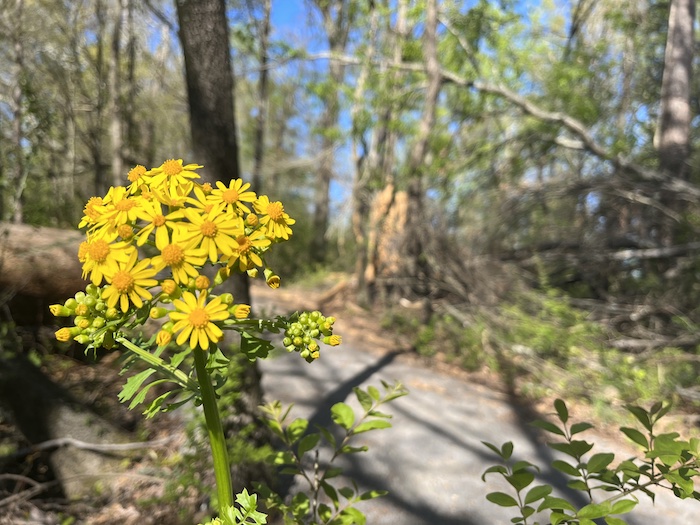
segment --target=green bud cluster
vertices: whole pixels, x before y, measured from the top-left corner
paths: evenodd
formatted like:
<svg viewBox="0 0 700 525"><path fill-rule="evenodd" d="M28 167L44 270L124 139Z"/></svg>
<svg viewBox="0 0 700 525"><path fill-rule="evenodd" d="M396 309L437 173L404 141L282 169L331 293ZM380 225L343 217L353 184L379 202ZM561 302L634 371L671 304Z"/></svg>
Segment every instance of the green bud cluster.
<svg viewBox="0 0 700 525"><path fill-rule="evenodd" d="M295 320L291 319L284 334L283 345L288 352L296 351L309 363L320 357L320 347L318 342L323 342L330 345L335 346L341 343L341 337L333 334L333 325L336 319L333 317L325 317L319 311L301 312Z"/></svg>
<svg viewBox="0 0 700 525"><path fill-rule="evenodd" d="M111 348L114 343L113 333L115 329L109 322L118 319L122 316L121 312L115 308L109 308L102 298L102 293L104 289L93 284L89 284L84 291L77 292L74 297L67 299L63 305L57 304L49 307L54 316L67 317L74 317L74 326L59 329L56 333L57 340L68 341L72 339L81 344L94 343L95 347L102 347Z"/></svg>

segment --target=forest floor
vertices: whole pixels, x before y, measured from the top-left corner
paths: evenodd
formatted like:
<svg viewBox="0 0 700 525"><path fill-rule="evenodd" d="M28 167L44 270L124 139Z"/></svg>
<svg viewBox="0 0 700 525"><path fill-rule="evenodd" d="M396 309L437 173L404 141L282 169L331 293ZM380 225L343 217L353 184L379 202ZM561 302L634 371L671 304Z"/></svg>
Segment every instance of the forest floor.
<svg viewBox="0 0 700 525"><path fill-rule="evenodd" d="M380 381L401 381L411 393L391 403L385 411L392 413L394 428L365 434L362 441L370 450L343 463L346 474L365 489L387 489L389 496L361 504L370 525L398 524L407 525L485 525L507 523L513 514L486 501L485 493L505 488L492 477L485 485L479 477L496 459L480 442L514 441L517 457L543 466L542 480L559 486L561 479L547 465L553 454L528 423L551 412L551 398L525 403L499 375L489 370L467 372L445 362L416 355L409 340L381 326L382 313L365 311L348 300L348 284L339 275L331 278L313 286L293 285L274 290L256 284L253 289L254 306L263 315L319 308L338 319L335 331L343 336L343 344L338 348L323 347L321 359L309 365L295 354L283 354L262 363L265 397L296 405L293 414L321 424L330 423L328 409L337 401L351 402L353 386L380 385ZM161 415L143 425L137 410L129 412L115 400L123 380L113 359L104 359L93 366L70 366L70 359L63 357L44 367L54 380L80 395L92 397L126 429L137 429L137 437L157 444L134 458L128 470L102 496L68 503L59 494L44 490L42 499L31 484L18 484L12 502L0 496L0 525L137 525L182 523L183 509L194 508L204 503L195 485L202 480L191 473L184 475L179 464L190 447L180 419ZM679 525L696 523L700 503L693 501L680 502L668 494L660 494L654 508L646 497L627 523L634 525L673 523ZM603 424L587 438L627 458L634 450L618 436L616 425ZM568 400L574 419L592 421L592 411L583 403ZM168 483L174 476L194 476L191 487L173 489ZM0 445L14 432L0 419ZM681 414L671 420L673 424L690 431ZM26 466L18 474L33 477L36 469ZM302 488L297 479L292 490Z"/></svg>

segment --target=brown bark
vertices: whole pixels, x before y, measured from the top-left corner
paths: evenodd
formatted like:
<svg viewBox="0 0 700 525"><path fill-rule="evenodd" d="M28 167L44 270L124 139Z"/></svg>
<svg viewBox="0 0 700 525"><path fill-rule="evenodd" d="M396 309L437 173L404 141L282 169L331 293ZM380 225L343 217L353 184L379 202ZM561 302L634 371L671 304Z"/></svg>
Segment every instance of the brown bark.
<svg viewBox="0 0 700 525"><path fill-rule="evenodd" d="M262 174L266 123L268 107L268 78L269 74L268 61L268 50L269 38L271 26L270 22L271 10L271 0L264 0L263 11L263 19L261 25L259 39L260 39L259 46L260 75L258 80L257 93L258 96L254 146L254 165L252 175L252 184L253 190L259 193L262 191Z"/></svg>
<svg viewBox="0 0 700 525"><path fill-rule="evenodd" d="M685 170L684 165L689 153L689 136L692 113L690 105L692 66L694 50L693 28L695 12L695 0L673 0L671 4L661 92L661 107L658 126L654 141L659 154L662 170L682 176Z"/></svg>

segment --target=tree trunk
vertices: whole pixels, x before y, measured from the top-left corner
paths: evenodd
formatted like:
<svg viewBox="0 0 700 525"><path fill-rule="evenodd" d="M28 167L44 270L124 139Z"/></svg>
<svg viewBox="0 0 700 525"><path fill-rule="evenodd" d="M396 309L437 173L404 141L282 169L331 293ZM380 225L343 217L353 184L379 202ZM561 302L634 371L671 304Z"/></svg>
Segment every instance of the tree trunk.
<svg viewBox="0 0 700 525"><path fill-rule="evenodd" d="M15 26L12 33L13 53L13 69L12 106L11 106L13 126L14 173L10 182L10 195L12 195L9 208L11 216L9 218L15 223L21 223L23 219L22 195L26 180L26 168L24 160L24 115L23 111L24 99L24 49L22 37L22 30L24 11L24 0L16 0L15 11Z"/></svg>
<svg viewBox="0 0 700 525"><path fill-rule="evenodd" d="M112 184L116 186L125 185L125 175L123 171L123 137L122 108L120 107L121 97L121 36L123 23L126 13L126 0L119 0L119 5L115 14L112 37L108 76L109 84L109 105L110 123Z"/></svg>
<svg viewBox="0 0 700 525"><path fill-rule="evenodd" d="M227 181L240 177L233 94L234 81L230 56L228 25L224 0L177 0L176 5L180 28L179 33L184 55L193 150L195 156L193 160L204 165L203 175L211 182L218 180ZM226 431L228 435L237 435L244 429L256 428L247 438L259 445L268 441L269 437L263 425L258 422L258 408L262 403L262 393L259 370L256 364L251 365L243 358L237 379L239 383L241 396L237 400L233 416L225 418ZM266 476L266 469L260 465L234 464L233 469L234 490L239 491ZM232 291L237 302L251 304L247 275L238 273L228 280L234 285Z"/></svg>
<svg viewBox="0 0 700 525"><path fill-rule="evenodd" d="M269 75L268 66L268 47L270 30L271 4L271 0L264 0L263 11L263 18L259 32L260 45L259 54L259 58L260 70L257 89L257 108L256 123L254 139L254 164L252 176L252 189L258 193L262 192L263 185L262 180L262 175L265 135L265 130L269 100L268 99L268 79Z"/></svg>

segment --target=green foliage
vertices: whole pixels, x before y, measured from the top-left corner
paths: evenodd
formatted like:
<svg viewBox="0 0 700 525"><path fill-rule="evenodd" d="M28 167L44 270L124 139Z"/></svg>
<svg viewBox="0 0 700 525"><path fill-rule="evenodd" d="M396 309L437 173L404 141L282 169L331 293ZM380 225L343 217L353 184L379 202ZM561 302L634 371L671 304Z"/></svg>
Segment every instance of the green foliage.
<svg viewBox="0 0 700 525"><path fill-rule="evenodd" d="M594 520L604 519L607 525L623 525L625 521L617 517L631 512L638 503L638 496L647 495L653 500L656 489L669 489L679 498L700 500L700 493L695 490L694 483L700 476L700 439L682 440L677 432L656 434L657 423L671 409L669 404L656 403L648 409L633 404L626 407L642 428L622 427L620 431L641 449L641 455L616 463L614 454L609 452L593 453L594 444L580 438L580 434L592 428L592 424L586 422L570 423L568 408L560 398L554 404L556 423L546 420L535 421L533 425L543 430L556 439L547 445L566 456L567 460L555 459L550 466L568 478L567 488L584 493L589 503L580 507L567 498L551 496L555 487L545 484L532 486L541 467L526 461L513 461L513 445L510 441L500 447L484 442L485 446L498 456L500 463L487 469L482 476L483 481L489 473L499 475L507 481L514 495L493 491L486 496L489 501L502 507L516 507L518 512L511 521L527 525L536 513L549 517L551 525L577 524L582 525L594 525Z"/></svg>
<svg viewBox="0 0 700 525"><path fill-rule="evenodd" d="M307 483L307 489L294 495L290 501L285 501L265 485L257 487L268 508L277 510L282 514L285 525L319 524L338 525L365 524L365 515L354 506L358 503L381 496L385 492L373 490L360 492L354 481L351 486L339 486L337 481L343 470L333 464L341 456L368 451L366 446L356 446L352 443L357 435L370 431L391 428L390 415L378 410L381 406L407 394L407 390L398 382L394 384L382 382L384 393L372 385L365 390L355 387L354 392L361 409L358 417L350 405L343 402L336 403L331 409L331 417L337 428L333 429L321 427L310 430L308 420L301 418L290 419L291 406L285 409L278 400L263 406L267 425L281 443L281 450L269 457L271 464L280 469L282 474L299 476ZM328 448L331 452L330 459L322 464L319 460L321 448Z"/></svg>

